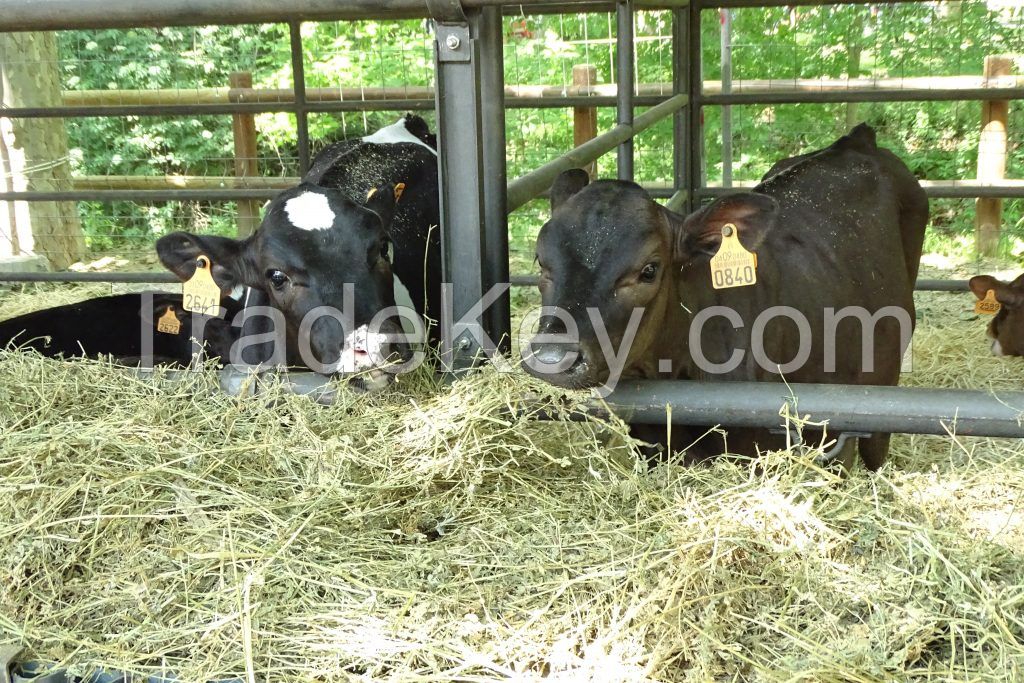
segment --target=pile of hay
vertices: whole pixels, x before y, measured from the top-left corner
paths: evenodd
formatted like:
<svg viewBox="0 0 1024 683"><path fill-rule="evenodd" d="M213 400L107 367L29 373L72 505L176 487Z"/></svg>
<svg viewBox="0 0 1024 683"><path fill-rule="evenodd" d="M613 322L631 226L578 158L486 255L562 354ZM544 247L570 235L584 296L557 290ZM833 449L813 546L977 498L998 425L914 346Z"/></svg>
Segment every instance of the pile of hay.
<svg viewBox="0 0 1024 683"><path fill-rule="evenodd" d="M78 673L100 667L204 681L213 679L676 681L737 680L1024 680L1024 444L1018 441L897 436L891 465L875 476L859 469L844 483L813 466L814 453L781 452L764 457L760 474L747 464L724 461L699 469L665 464L649 472L633 453L621 425L537 421L515 416L521 394L557 394L519 373L502 375L488 368L447 387L420 373L377 397L343 393L331 408L274 390L250 399L221 395L212 371L178 381L138 379L99 362L61 363L8 352L0 357L0 642L23 644L27 657L54 661ZM927 310L908 384L1021 386L1024 361L988 358L981 321L939 315L946 325L930 325Z"/></svg>

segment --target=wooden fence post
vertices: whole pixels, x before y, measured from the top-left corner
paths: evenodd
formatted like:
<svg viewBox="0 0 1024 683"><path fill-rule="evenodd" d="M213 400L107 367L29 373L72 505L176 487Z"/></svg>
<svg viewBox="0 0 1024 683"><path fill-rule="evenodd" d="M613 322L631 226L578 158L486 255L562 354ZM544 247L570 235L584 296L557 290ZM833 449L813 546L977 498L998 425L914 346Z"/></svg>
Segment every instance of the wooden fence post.
<svg viewBox="0 0 1024 683"><path fill-rule="evenodd" d="M574 131L574 146L578 146L596 137L597 131L597 109L593 107L573 107ZM573 86L590 86L596 84L596 66L587 64L573 66L572 73ZM592 162L584 167L593 180L596 176L596 162Z"/></svg>
<svg viewBox="0 0 1024 683"><path fill-rule="evenodd" d="M978 148L977 177L979 182L996 182L1005 179L1007 149L1007 125L1009 104L1007 100L982 101L981 130ZM977 252L985 257L995 255L999 241L1001 226L1002 198L984 197L976 199L975 242ZM1010 75L1012 66L1012 59L1002 56L985 56L983 76L987 79Z"/></svg>
<svg viewBox="0 0 1024 683"><path fill-rule="evenodd" d="M250 113L232 114L232 122L234 146L234 167L235 177L243 179L258 177L257 154L257 135L254 115ZM260 203L253 200L237 200L237 235L241 238L252 234L260 224ZM229 84L232 89L245 88L252 88L252 75L248 72L234 72L229 75Z"/></svg>

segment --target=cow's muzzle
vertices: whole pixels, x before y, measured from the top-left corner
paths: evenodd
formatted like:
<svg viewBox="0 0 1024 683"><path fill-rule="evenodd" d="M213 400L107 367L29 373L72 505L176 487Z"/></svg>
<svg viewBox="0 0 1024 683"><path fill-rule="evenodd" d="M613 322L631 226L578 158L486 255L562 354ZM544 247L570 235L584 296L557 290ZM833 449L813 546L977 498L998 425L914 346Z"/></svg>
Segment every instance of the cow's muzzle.
<svg viewBox="0 0 1024 683"><path fill-rule="evenodd" d="M522 367L528 374L558 386L569 388L584 388L600 385L599 370L578 343L539 343L531 342L521 362Z"/></svg>

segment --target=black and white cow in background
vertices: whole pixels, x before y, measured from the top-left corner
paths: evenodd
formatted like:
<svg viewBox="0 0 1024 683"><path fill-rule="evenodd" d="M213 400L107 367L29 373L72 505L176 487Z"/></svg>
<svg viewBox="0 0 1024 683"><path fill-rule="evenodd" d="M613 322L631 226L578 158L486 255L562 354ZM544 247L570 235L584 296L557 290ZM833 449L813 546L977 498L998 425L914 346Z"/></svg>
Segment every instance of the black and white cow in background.
<svg viewBox="0 0 1024 683"><path fill-rule="evenodd" d="M157 252L164 266L186 281L194 274L197 256L206 255L212 261L212 276L224 293L241 284L248 290L238 359L251 365L272 361L306 365L328 371L355 367L355 371L371 368L376 358L409 355L404 344L390 344L366 327L378 313L397 304L408 306L429 320L439 320L441 300L441 267L436 140L421 117L409 115L369 136L331 144L316 156L300 185L278 195L267 206L261 227L245 240L175 232L157 241ZM254 305L268 306L282 315L286 326L286 352L270 339L271 317L249 315ZM351 316L351 320L321 315L305 330L302 322L325 306ZM408 320L392 317L383 322L381 333L409 329ZM364 373L361 382L376 384L389 378L377 368ZM301 356L305 335L315 363ZM352 307L344 305L346 284L353 295ZM437 340L436 326L431 327L431 340Z"/></svg>
<svg viewBox="0 0 1024 683"><path fill-rule="evenodd" d="M669 378L857 384L896 385L902 356L914 322L913 292L928 214L928 200L916 179L894 154L876 146L874 130L862 124L827 148L778 163L753 191L725 196L686 217L661 208L639 185L618 180L589 183L585 171L566 171L551 190L552 215L538 236L536 253L541 272L542 304L564 310L578 329L578 344L531 343L535 358L543 364L523 362L528 371L557 385L580 388L605 384L612 373L605 348L617 350L622 379ZM732 224L743 247L757 255L756 285L714 289L708 260L722 245L724 225ZM785 445L783 438L763 430L729 429L728 451L748 455ZM832 336L839 343L830 350L826 340L829 311L860 310L875 317L873 368L863 361L870 328L855 317L840 318ZM882 466L888 452L888 433L858 439L862 461L872 470ZM757 362L756 336L764 356L783 366L806 350L806 359L800 366L783 370ZM565 334L567 320L549 316L541 319L540 334ZM768 316L759 336L755 330L762 313L783 310L807 321L807 334L787 315ZM630 343L623 343L636 310L643 310ZM666 436L651 434L638 425L637 434L646 440L662 441ZM685 429L673 434L673 444L686 446ZM723 452L718 443L696 457ZM848 466L852 447L841 454Z"/></svg>

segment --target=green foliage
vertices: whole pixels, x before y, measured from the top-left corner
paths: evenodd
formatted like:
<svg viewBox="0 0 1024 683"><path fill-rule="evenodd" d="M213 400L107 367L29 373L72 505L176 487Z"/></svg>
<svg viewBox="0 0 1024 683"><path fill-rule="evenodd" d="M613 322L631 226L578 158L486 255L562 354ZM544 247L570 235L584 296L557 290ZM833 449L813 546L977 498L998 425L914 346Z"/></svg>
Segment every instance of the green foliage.
<svg viewBox="0 0 1024 683"><path fill-rule="evenodd" d="M1024 52L1024 7L975 1L732 10L733 81L980 75L985 55ZM974 102L731 106L732 179L755 181L777 160L827 143L862 119L878 129L880 141L905 160L918 176L937 180L975 177L980 105ZM255 87L290 88L292 80L287 26L276 25L61 32L60 63L66 89L142 90L226 87L231 71L251 71ZM229 116L205 117L68 118L67 125L75 172L85 175L231 175L233 148ZM307 88L428 86L433 83L432 35L423 20L304 23L302 27ZM614 58L614 16L606 14L506 18L505 73L507 84L571 84L573 64L594 64L599 84L612 81ZM120 204L82 204L84 223L93 248L118 249L127 241L142 246L169 229L200 229L228 234L235 230L229 205L169 203L155 206ZM509 177L519 175L572 148L571 109L508 110L507 115ZM671 14L666 12L641 12L636 15L637 78L640 83L672 82ZM282 113L257 115L260 173L272 176L297 174L294 116ZM673 176L671 121L664 121L636 139L638 181L670 181ZM395 112L317 114L309 117L314 151L330 141L370 131L393 120ZM722 178L723 109L709 106L704 111L706 181L717 184ZM938 239L969 233L974 216L969 201L940 204L932 226ZM705 11L702 16L703 78L720 79L720 25L717 11ZM1017 132L1024 130L1024 107L1011 107L1009 177L1024 177L1024 156ZM534 208L511 220L513 242L529 245L545 211ZM1009 251L1024 236L1022 202L1006 202ZM598 116L601 131L614 125L614 109L601 108ZM614 154L599 161L601 175L614 175Z"/></svg>

